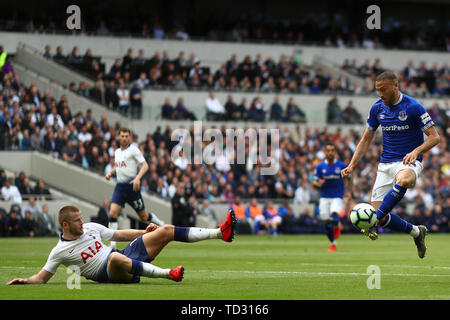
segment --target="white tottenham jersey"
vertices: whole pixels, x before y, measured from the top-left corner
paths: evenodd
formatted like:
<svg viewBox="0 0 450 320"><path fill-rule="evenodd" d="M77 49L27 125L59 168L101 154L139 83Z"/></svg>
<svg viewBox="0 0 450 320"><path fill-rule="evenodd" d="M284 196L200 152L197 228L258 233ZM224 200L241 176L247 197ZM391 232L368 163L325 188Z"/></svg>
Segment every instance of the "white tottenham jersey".
<svg viewBox="0 0 450 320"><path fill-rule="evenodd" d="M78 239L70 241L61 238L58 243L51 252L43 269L53 274L55 273L59 265L62 264L68 267L72 265L79 267L81 275L88 279L94 278L105 262L112 248L103 244L102 240L109 240L113 237L114 231L99 224L95 223L85 223L83 226L83 233Z"/></svg>
<svg viewBox="0 0 450 320"><path fill-rule="evenodd" d="M129 182L134 179L137 173L137 169L139 164L146 161L140 150L134 145L130 144L125 150L118 148L115 152L115 164L116 170L117 182L122 183Z"/></svg>

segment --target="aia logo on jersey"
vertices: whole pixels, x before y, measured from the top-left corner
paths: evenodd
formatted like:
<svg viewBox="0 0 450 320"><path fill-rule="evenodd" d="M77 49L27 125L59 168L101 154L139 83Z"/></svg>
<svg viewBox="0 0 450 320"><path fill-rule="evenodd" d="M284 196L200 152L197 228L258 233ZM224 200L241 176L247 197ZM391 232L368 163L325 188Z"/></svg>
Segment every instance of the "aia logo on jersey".
<svg viewBox="0 0 450 320"><path fill-rule="evenodd" d="M116 167L122 168L126 168L127 166L125 162L126 161L120 161L122 162L117 162L115 163Z"/></svg>
<svg viewBox="0 0 450 320"><path fill-rule="evenodd" d="M95 241L95 250L89 246L88 249L90 253L84 252L81 253L81 257L83 261L83 264L86 264L87 259L91 258L97 254L102 247L102 245L99 241Z"/></svg>

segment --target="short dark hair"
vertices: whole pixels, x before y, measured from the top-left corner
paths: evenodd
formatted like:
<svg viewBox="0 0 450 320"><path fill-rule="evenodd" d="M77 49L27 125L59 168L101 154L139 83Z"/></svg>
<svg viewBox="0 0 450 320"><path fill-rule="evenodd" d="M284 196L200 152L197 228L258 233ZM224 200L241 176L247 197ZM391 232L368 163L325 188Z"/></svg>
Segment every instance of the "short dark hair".
<svg viewBox="0 0 450 320"><path fill-rule="evenodd" d="M69 222L71 219L71 214L77 212L79 212L79 210L77 207L68 205L70 206L65 206L62 208L60 210L58 214L58 221L62 228L63 225L63 222Z"/></svg>
<svg viewBox="0 0 450 320"><path fill-rule="evenodd" d="M121 127L119 130L119 135L121 132L125 132L131 134L131 130L130 129L125 127Z"/></svg>
<svg viewBox="0 0 450 320"><path fill-rule="evenodd" d="M391 81L398 81L398 79L395 73L390 71L385 71L378 75L375 80L377 82L386 80Z"/></svg>

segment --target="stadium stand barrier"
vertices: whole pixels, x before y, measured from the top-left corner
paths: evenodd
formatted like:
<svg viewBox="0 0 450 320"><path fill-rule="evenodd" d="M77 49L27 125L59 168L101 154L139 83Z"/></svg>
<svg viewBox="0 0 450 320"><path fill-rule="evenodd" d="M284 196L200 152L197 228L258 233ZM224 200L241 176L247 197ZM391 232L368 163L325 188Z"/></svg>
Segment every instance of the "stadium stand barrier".
<svg viewBox="0 0 450 320"><path fill-rule="evenodd" d="M1 165L5 168L12 171L24 171L26 175L36 179L43 179L51 186L59 190L72 196L94 204L101 207L104 199L110 199L112 195L115 185L113 181L108 181L103 177L97 174L55 158L49 155L34 151L30 152L2 151L0 153ZM157 213L158 217L167 222L171 222L171 207L170 202L155 196L144 193L142 194L147 210ZM138 219L137 215L131 207L126 206L123 211L126 216L130 216ZM94 214L97 214L98 207Z"/></svg>
<svg viewBox="0 0 450 320"><path fill-rule="evenodd" d="M340 65L347 59L356 59L361 63L367 59L373 61L377 58L389 56L389 59L383 60L383 67L392 70L397 70L399 66L404 66L406 61L412 60L417 64L421 61L433 61L441 64L448 61L448 52L426 52L414 50L393 50L383 49L369 50L362 48L340 48L320 46L269 44L247 44L232 42L160 40L126 37L89 36L77 35L70 36L64 35L22 33L16 32L0 32L0 37L2 44L7 52L15 53L18 43L22 42L35 48L42 48L48 43L53 49L60 45L65 49L64 55L72 49L75 43L81 53L85 52L88 48L92 49L95 55L101 56L106 65L108 71L115 59L121 58L125 55L128 48L143 49L146 56L152 56L155 50L167 51L169 56L177 56L180 51L184 51L188 55L193 52L203 65L208 66L214 71L219 67L235 53L240 62L247 55L254 57L260 53L265 60L270 55L276 60L282 55L298 57L305 65L312 65L315 56L320 56L335 64Z"/></svg>
<svg viewBox="0 0 450 320"><path fill-rule="evenodd" d="M90 79L82 75L67 68L65 68L50 59L44 58L38 50L24 43L19 42L14 60L17 63L43 76L64 86L68 87L71 82L79 83L82 82L87 81L91 87L95 83Z"/></svg>
<svg viewBox="0 0 450 320"><path fill-rule="evenodd" d="M88 109L92 110L93 117L98 120L103 114L107 114L109 123L113 123L120 122L123 126L129 125L129 119L115 112L112 112L104 106L78 95L65 88L59 84L51 81L47 78L15 62L14 67L15 71L19 76L22 82L28 86L33 82L37 85L38 90L42 92L47 89L50 91L50 95L56 99L60 99L61 96L66 96L72 113L75 114L78 112L85 114Z"/></svg>
<svg viewBox="0 0 450 320"><path fill-rule="evenodd" d="M317 55L315 55L313 61L313 65L317 68L321 68L324 72L326 74L329 72L333 72L334 75L337 75L341 73L341 72L349 79L351 83L358 83L359 86L362 87L364 86L364 79L360 77L354 75L342 69L341 69L340 65L334 64L333 62L329 61L326 59Z"/></svg>

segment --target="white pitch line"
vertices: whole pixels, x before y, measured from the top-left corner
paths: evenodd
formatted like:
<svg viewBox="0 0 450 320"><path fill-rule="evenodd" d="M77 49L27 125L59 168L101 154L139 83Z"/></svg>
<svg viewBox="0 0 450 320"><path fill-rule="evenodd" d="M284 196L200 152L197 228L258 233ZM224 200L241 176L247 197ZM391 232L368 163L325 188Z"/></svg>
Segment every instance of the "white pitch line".
<svg viewBox="0 0 450 320"><path fill-rule="evenodd" d="M374 275L369 273L349 273L327 272L312 272L290 271L292 272L286 271L263 271L251 270L253 271L247 270L213 270L215 271L207 270L194 270L190 271L186 270L189 272L208 273L239 273L258 274L293 275L298 275L321 276L369 276ZM410 274L406 273L402 274L402 273L397 274L389 273L383 273L382 271L381 276L393 276L416 277L450 277L450 274L446 275L426 274Z"/></svg>
<svg viewBox="0 0 450 320"><path fill-rule="evenodd" d="M307 266L315 266L336 267L365 267L369 265L364 264L327 264L307 263L297 263L294 265ZM450 266L429 266L431 265L423 266L402 265L380 265L380 268L383 267L408 268L431 269L435 269L450 270Z"/></svg>

